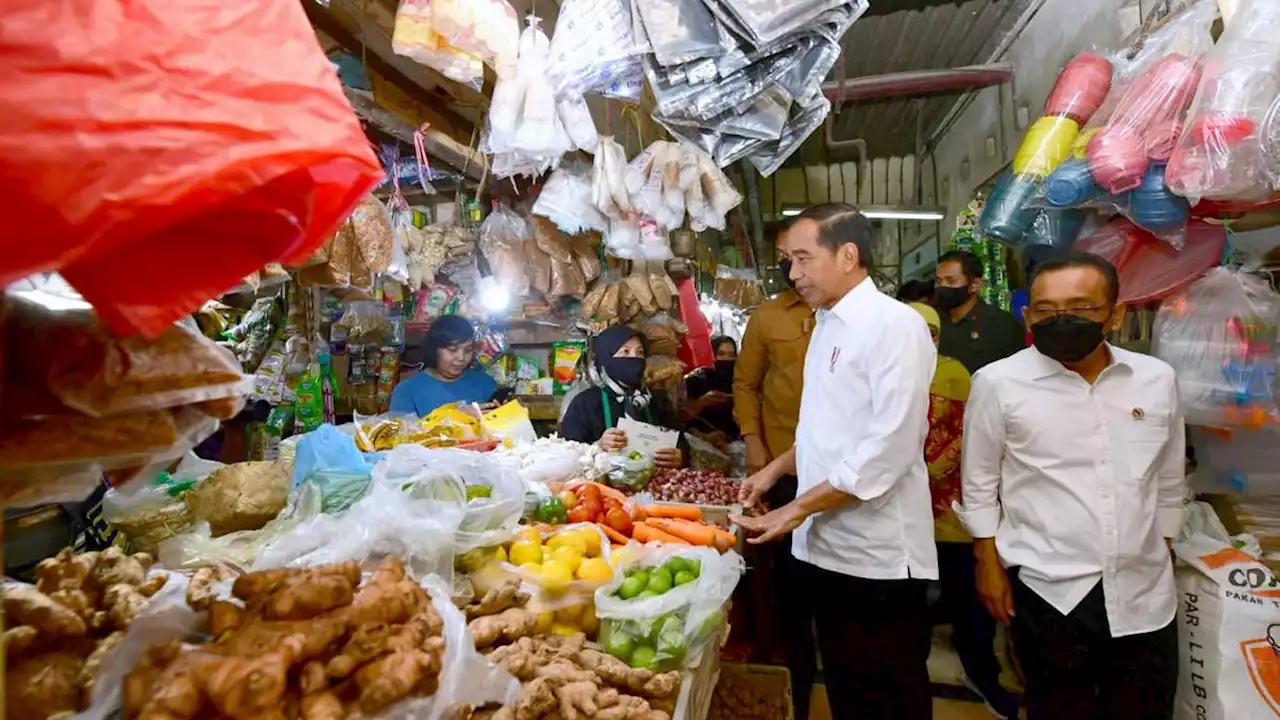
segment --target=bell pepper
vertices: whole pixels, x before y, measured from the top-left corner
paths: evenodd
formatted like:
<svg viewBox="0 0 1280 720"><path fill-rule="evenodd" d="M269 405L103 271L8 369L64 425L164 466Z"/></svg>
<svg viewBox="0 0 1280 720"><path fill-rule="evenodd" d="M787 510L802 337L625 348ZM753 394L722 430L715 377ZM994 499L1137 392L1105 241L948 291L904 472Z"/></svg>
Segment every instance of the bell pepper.
<svg viewBox="0 0 1280 720"><path fill-rule="evenodd" d="M564 524L568 521L568 516L563 504L557 497L550 497L542 500L539 504L536 511L536 517L539 522L545 523L551 525Z"/></svg>

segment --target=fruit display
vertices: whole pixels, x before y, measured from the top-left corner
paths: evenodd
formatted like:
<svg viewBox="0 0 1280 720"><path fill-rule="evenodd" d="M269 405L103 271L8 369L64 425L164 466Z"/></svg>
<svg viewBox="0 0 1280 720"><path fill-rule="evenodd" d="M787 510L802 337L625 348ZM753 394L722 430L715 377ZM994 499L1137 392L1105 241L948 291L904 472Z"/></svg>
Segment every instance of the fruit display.
<svg viewBox="0 0 1280 720"><path fill-rule="evenodd" d="M634 668L608 654L586 647L584 635L577 634L567 637L524 637L487 653L489 660L503 667L523 684L515 702L509 706L480 708L471 715L472 720L525 720L585 718L600 720L672 720L680 688L680 674L674 671L659 673L643 668Z"/></svg>
<svg viewBox="0 0 1280 720"><path fill-rule="evenodd" d="M367 419L357 424L355 436L358 448L364 452L386 451L403 444L417 444L432 448L441 447L453 447L486 439L478 412L456 402L439 408L426 417L419 420L403 417L380 417Z"/></svg>
<svg viewBox="0 0 1280 720"><path fill-rule="evenodd" d="M688 559L678 556L673 556L662 565L648 568L635 568L624 572L624 581L614 592L614 596L622 600L642 599L664 594L673 588L692 583L698 579L701 569L700 562L696 559Z"/></svg>
<svg viewBox="0 0 1280 720"><path fill-rule="evenodd" d="M130 624L169 580L168 574L147 574L154 560L147 554L127 555L117 547L105 551L75 554L68 548L36 567L37 585L6 583L0 586L6 628L3 635L5 655L5 711L8 718L39 719L73 713L87 708L97 671L105 656L122 641Z"/></svg>
<svg viewBox="0 0 1280 720"><path fill-rule="evenodd" d="M403 564L394 556L385 560L364 584L359 564L353 562L303 569L279 569L241 574L230 589L235 601L210 598L206 578L188 588L188 604L207 608L206 631L213 641L196 645L184 638L150 647L126 677L123 688L124 718L314 718L371 717L408 698L432 696L437 690L446 644L443 619L427 591L406 576Z"/></svg>
<svg viewBox="0 0 1280 720"><path fill-rule="evenodd" d="M731 479L719 472L702 470L680 469L660 469L656 473L644 489L660 501L690 503L704 505L728 506L736 504L741 486L741 481Z"/></svg>
<svg viewBox="0 0 1280 720"><path fill-rule="evenodd" d="M613 487L637 492L645 488L653 476L655 469L651 458L638 451L632 451L624 455L615 455L610 458L610 464L606 476L609 484Z"/></svg>

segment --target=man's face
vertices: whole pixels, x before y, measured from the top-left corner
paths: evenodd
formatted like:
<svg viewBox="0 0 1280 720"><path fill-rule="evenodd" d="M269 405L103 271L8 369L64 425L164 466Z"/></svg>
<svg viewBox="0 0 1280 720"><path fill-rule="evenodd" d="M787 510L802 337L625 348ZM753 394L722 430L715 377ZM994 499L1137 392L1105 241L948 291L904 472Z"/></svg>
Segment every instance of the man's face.
<svg viewBox="0 0 1280 720"><path fill-rule="evenodd" d="M819 224L811 220L802 220L795 223L782 239L784 255L791 260L790 278L794 283L796 290L809 305L816 307L829 307L839 300L848 289L848 276L857 270L858 264L857 247L852 243L846 243L834 250L824 246L818 242Z"/></svg>
<svg viewBox="0 0 1280 720"><path fill-rule="evenodd" d="M961 263L954 261L947 261L939 264L936 271L935 287L959 287L968 288L973 284L971 280L964 275Z"/></svg>
<svg viewBox="0 0 1280 720"><path fill-rule="evenodd" d="M1037 276L1029 292L1029 304L1024 310L1024 318L1029 325L1060 315L1073 315L1104 323L1107 332L1117 329L1124 315L1123 306L1111 306L1106 277L1093 267L1068 267L1045 272Z"/></svg>

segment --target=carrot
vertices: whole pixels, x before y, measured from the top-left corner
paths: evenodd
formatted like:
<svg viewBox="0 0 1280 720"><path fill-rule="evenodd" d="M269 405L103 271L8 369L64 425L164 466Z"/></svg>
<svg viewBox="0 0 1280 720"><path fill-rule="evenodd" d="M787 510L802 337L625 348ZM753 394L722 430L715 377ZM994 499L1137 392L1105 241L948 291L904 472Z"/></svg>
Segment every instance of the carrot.
<svg viewBox="0 0 1280 720"><path fill-rule="evenodd" d="M629 538L610 527L602 524L597 525L601 529L611 542L621 544L626 544L629 540Z"/></svg>
<svg viewBox="0 0 1280 720"><path fill-rule="evenodd" d="M715 535L715 547L719 552L724 553L733 548L736 544L736 538L732 532L723 529L717 526L712 526L711 528Z"/></svg>
<svg viewBox="0 0 1280 720"><path fill-rule="evenodd" d="M715 545L716 536L713 530L705 526L690 521L660 518L654 518L646 521L647 524L661 531L680 538L693 545L711 547Z"/></svg>
<svg viewBox="0 0 1280 720"><path fill-rule="evenodd" d="M635 525L634 538L641 543L658 542L668 544L689 546L690 543L678 537L669 534L650 525L644 523L640 523Z"/></svg>
<svg viewBox="0 0 1280 720"><path fill-rule="evenodd" d="M639 522L648 519L649 515L645 507L639 505L635 505L632 514L634 521Z"/></svg>
<svg viewBox="0 0 1280 720"><path fill-rule="evenodd" d="M695 506L675 505L664 505L655 504L646 506L645 511L648 517L655 518L665 518L686 520L700 522L703 516L701 509Z"/></svg>

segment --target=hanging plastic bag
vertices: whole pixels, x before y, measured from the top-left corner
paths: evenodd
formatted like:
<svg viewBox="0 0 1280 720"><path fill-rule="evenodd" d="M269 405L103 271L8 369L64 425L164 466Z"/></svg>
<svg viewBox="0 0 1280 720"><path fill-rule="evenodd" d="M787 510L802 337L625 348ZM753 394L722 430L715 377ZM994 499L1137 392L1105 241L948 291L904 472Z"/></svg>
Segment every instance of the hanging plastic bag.
<svg viewBox="0 0 1280 720"><path fill-rule="evenodd" d="M1280 298L1263 279L1217 267L1195 283L1162 303L1153 328L1153 353L1176 369L1180 402L1188 424L1224 428L1243 427L1257 429L1280 423L1280 412L1275 399L1276 358L1274 351L1277 324L1280 320Z"/></svg>
<svg viewBox="0 0 1280 720"><path fill-rule="evenodd" d="M1168 179L1172 189L1196 203L1201 198L1241 200L1266 198L1269 183L1275 185L1280 179L1264 142L1275 136L1267 121L1280 89L1280 6L1266 0L1242 0L1233 21L1226 28L1206 60L1205 76L1187 125L1187 129L1170 161Z"/></svg>
<svg viewBox="0 0 1280 720"><path fill-rule="evenodd" d="M1184 230L1185 241L1181 250L1176 249L1123 219L1115 219L1087 237L1082 237L1072 246L1075 250L1100 255L1116 266L1120 279L1120 303L1139 304L1159 300L1178 290L1218 265L1223 253L1226 235L1221 227L1196 220L1189 223Z"/></svg>
<svg viewBox="0 0 1280 720"><path fill-rule="evenodd" d="M253 5L73 0L59 8L73 23L50 22L48 4L33 0L9 2L0 21L0 48L7 59L0 104L7 124L0 145L6 164L0 195L21 209L0 240L5 262L0 287L37 271L58 270L97 310L104 323L115 332L156 335L268 262L303 262L384 175L298 2L271 0Z"/></svg>
<svg viewBox="0 0 1280 720"><path fill-rule="evenodd" d="M483 88L484 68L480 58L470 55L455 47L436 31L430 0L401 0L396 12L392 36L392 49L398 55L405 56L434 69L450 79L468 86L478 91Z"/></svg>
<svg viewBox="0 0 1280 720"><path fill-rule="evenodd" d="M560 5L550 47L548 73L557 96L568 96L607 89L618 80L640 72L639 56L642 51L634 36L631 8L628 0L565 0Z"/></svg>

